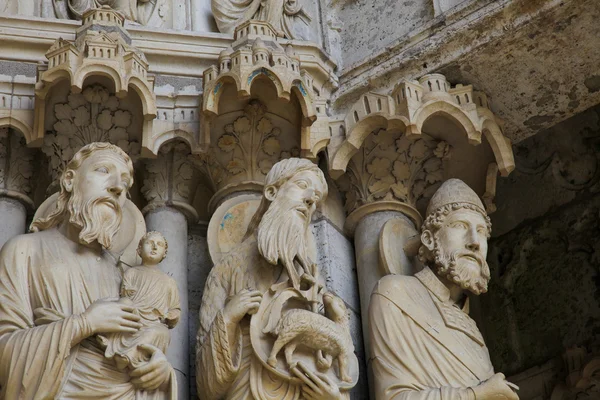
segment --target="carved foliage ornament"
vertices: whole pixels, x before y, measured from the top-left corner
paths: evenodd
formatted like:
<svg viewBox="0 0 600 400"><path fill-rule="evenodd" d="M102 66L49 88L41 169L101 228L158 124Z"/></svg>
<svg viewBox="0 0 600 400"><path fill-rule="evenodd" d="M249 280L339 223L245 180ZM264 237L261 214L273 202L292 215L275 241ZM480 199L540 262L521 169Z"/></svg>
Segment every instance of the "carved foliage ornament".
<svg viewBox="0 0 600 400"><path fill-rule="evenodd" d="M54 111L57 121L53 127L55 132L44 136L44 145L41 150L49 157L49 168L54 182L58 178L73 155L84 145L94 142L109 142L115 144L121 148L135 161L140 153L141 145L136 139L131 140L128 130L132 121L132 116L130 112L119 108L120 102L118 98L101 85L95 85L85 88L81 94L69 94L67 103L55 104Z"/></svg>
<svg viewBox="0 0 600 400"><path fill-rule="evenodd" d="M273 165L279 160L300 155L300 151L293 141L282 139L282 130L278 127L274 126L272 120L266 115L267 111L266 107L258 100L251 100L245 108L244 113L232 123L225 125L224 130L216 139L209 154L193 157L197 166L201 168L212 184L213 190L217 190L225 183L231 180L262 181ZM290 142L295 144L285 145Z"/></svg>
<svg viewBox="0 0 600 400"><path fill-rule="evenodd" d="M4 189L28 195L32 192L31 180L33 173L34 154L32 150L26 147L25 140L21 135L14 131L6 128L0 129L0 186Z"/></svg>
<svg viewBox="0 0 600 400"><path fill-rule="evenodd" d="M422 199L428 199L436 190L443 177L442 172L443 160L450 157L451 147L447 142L435 140L425 135L415 141L410 141L400 134L391 131L379 130L368 137L362 147L349 163L347 173L338 180L339 186L346 195L345 209L350 213L361 205L375 201L384 201L395 200L415 206Z"/></svg>
<svg viewBox="0 0 600 400"><path fill-rule="evenodd" d="M166 202L173 199L189 203L194 193L191 192L193 173L193 168L189 158L189 148L185 143L175 142L162 146L157 159L147 160L146 165L146 174L141 191L148 202Z"/></svg>

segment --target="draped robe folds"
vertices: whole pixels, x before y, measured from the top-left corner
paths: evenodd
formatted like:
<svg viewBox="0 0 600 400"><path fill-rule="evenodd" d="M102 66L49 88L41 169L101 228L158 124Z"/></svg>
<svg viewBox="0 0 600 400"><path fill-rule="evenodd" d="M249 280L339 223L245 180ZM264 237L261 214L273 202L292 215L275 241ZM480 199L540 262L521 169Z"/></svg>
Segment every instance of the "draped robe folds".
<svg viewBox="0 0 600 400"><path fill-rule="evenodd" d="M428 267L414 277L393 275L385 277L379 281L372 294L369 310L371 357L370 363L375 384L376 400L475 400L474 392L470 389L491 377L494 373L487 348L475 324L464 311L451 304L448 290Z"/></svg>
<svg viewBox="0 0 600 400"><path fill-rule="evenodd" d="M290 39L308 39L307 33L295 26L294 19L299 18L303 20L306 26L309 20L304 13L303 9L298 0L212 0L212 9L215 20L220 31L224 33L232 33L237 26L251 19L254 19L270 23L280 36L285 36Z"/></svg>
<svg viewBox="0 0 600 400"><path fill-rule="evenodd" d="M63 19L72 19L81 20L84 13L89 10L95 8L99 8L106 5L119 12L128 20L137 22L143 25L147 24L155 8L157 1L151 0L50 0L52 1L56 17Z"/></svg>
<svg viewBox="0 0 600 400"><path fill-rule="evenodd" d="M239 248L225 256L211 271L206 283L203 297L197 346L196 365L198 373L196 377L200 400L302 400L301 386L281 379L267 370L255 354L250 343L249 326L249 317L244 318L240 323L233 342L229 341L227 327L222 313L234 279L243 283L245 288L258 290L264 293L275 283L282 280L280 276L287 277L280 266L271 265L259 254L255 237L246 240ZM344 398L349 400L349 394L345 391Z"/></svg>
<svg viewBox="0 0 600 400"><path fill-rule="evenodd" d="M112 360L106 359L91 334L91 330L85 319L80 315L97 299L118 297L121 277L112 257L108 253L99 254L69 240L55 228L42 232L17 236L5 244L0 254L0 399L110 399L131 400L135 398L135 392L127 372L117 370Z"/></svg>

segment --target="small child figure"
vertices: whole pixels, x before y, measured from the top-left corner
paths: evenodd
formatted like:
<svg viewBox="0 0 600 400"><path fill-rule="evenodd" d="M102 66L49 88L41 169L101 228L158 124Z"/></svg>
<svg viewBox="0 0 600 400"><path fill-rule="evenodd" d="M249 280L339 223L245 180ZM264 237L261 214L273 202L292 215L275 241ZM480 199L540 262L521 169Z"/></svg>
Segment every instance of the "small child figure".
<svg viewBox="0 0 600 400"><path fill-rule="evenodd" d="M99 336L100 342L106 347L105 356L114 360L118 369L123 370L127 368L134 369L151 359L149 355L139 345L149 344L159 348L165 355L170 342L170 336L169 329L173 329L180 319L181 310L178 289L175 280L158 269L158 264L166 257L168 244L161 232L150 231L141 238L137 251L142 260L142 264L128 269L124 274L121 289L121 302L126 302L136 308L136 312L141 318L140 322L143 326L135 334L117 333ZM158 392L154 397L146 392L144 398L161 399L172 398ZM176 379L173 375L172 382Z"/></svg>

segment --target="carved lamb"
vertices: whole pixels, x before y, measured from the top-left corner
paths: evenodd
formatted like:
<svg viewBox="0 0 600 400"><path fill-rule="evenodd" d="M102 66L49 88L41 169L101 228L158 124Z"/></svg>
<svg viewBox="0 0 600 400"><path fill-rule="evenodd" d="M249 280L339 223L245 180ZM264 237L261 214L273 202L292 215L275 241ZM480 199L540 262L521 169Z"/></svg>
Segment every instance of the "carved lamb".
<svg viewBox="0 0 600 400"><path fill-rule="evenodd" d="M327 292L323 297L325 316L308 310L294 309L289 311L282 317L274 331L277 336L267 363L274 367L277 363L277 354L285 347L285 359L291 369L295 364L292 359L294 351L299 344L317 351L321 351L327 355L327 360L323 360L319 355L318 364L330 366L331 360L337 358L339 369L339 376L342 381L348 382L352 381L349 371L349 356L355 351L349 331L349 322L347 310L342 300Z"/></svg>

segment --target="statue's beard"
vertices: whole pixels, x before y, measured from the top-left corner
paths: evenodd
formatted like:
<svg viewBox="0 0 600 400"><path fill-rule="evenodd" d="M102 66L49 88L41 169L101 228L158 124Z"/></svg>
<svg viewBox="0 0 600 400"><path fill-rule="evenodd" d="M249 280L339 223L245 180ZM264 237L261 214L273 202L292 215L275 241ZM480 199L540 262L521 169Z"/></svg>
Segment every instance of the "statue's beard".
<svg viewBox="0 0 600 400"><path fill-rule="evenodd" d="M119 229L122 219L122 212L120 204L114 199L110 197L100 197L84 201L81 196L73 193L67 204L69 215L69 222L80 228L79 239L80 243L88 245L96 241L106 249L112 248L112 241Z"/></svg>
<svg viewBox="0 0 600 400"><path fill-rule="evenodd" d="M435 267L439 276L444 277L450 281L458 285L463 289L468 290L477 295L487 292L490 275L490 270L487 261L477 253L459 250L449 254L443 252L436 243L433 250ZM461 261L461 258L467 255L472 256L476 258L480 267L478 272L468 266L466 262Z"/></svg>
<svg viewBox="0 0 600 400"><path fill-rule="evenodd" d="M306 262L309 260L307 247L309 222L298 213L295 208L299 205L284 198L278 198L271 203L262 218L257 229L257 243L260 254L270 263L274 265L281 261L288 271L294 269L294 260L296 256L302 261Z"/></svg>

